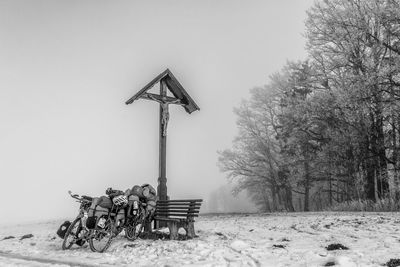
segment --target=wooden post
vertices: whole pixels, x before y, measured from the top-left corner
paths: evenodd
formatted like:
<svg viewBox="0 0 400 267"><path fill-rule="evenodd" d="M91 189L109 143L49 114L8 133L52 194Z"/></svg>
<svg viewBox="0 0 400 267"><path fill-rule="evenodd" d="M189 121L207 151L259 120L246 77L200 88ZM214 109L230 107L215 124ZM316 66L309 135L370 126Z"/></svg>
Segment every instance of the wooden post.
<svg viewBox="0 0 400 267"><path fill-rule="evenodd" d="M159 200L168 200L167 191L166 165L166 150L167 136L164 132L163 117L163 112L168 112L168 110L163 110L163 109L168 109L168 104L163 107L160 103L160 108L159 131L159 173L157 191L157 195ZM160 96L167 96L167 86L164 79L160 79ZM155 222L155 228L165 227L167 226L165 222Z"/></svg>
<svg viewBox="0 0 400 267"><path fill-rule="evenodd" d="M166 146L167 138L166 134L164 135L163 112L169 112L163 109L162 105L160 103L160 112L159 135L159 174L157 192L158 197L159 195L159 200L167 200L167 187L166 182L167 184L166 171ZM164 78L160 80L160 96L167 96L167 89ZM165 105L164 108L168 109L168 105Z"/></svg>

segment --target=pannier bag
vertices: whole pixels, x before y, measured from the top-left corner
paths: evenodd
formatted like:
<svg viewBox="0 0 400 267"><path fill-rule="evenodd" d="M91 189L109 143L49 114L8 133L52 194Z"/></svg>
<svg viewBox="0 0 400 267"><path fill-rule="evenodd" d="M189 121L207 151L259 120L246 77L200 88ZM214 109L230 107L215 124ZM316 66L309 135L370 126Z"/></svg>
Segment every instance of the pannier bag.
<svg viewBox="0 0 400 267"><path fill-rule="evenodd" d="M90 216L92 217L88 217L86 221L86 227L89 229L94 229L96 224L96 219L98 219L94 216Z"/></svg>
<svg viewBox="0 0 400 267"><path fill-rule="evenodd" d="M62 224L61 224L56 233L60 238L64 239L66 232L68 228L71 224L71 222L70 221L66 221Z"/></svg>
<svg viewBox="0 0 400 267"><path fill-rule="evenodd" d="M89 218L94 216L94 214L95 210L98 205L100 198L96 197L95 199L94 197L88 212L88 216Z"/></svg>
<svg viewBox="0 0 400 267"><path fill-rule="evenodd" d="M101 202L106 203L107 200L103 201L101 201L108 197L102 197L98 198L94 198L88 212L88 217L86 221L86 225L88 229L94 229L95 227L97 218L98 218L103 215L108 215L109 211L109 209L101 206L100 205Z"/></svg>
<svg viewBox="0 0 400 267"><path fill-rule="evenodd" d="M101 217L103 215L108 215L109 211L109 209L99 206L97 206L94 212L94 216L97 217Z"/></svg>
<svg viewBox="0 0 400 267"><path fill-rule="evenodd" d="M104 215L107 216L109 213L109 209L101 207L102 206L97 206L92 209L92 207L90 208L88 213L88 217L86 221L86 227L89 229L94 229L96 224L96 220L100 217Z"/></svg>
<svg viewBox="0 0 400 267"><path fill-rule="evenodd" d="M111 209L113 205L113 204L110 198L106 196L101 196L99 199L98 205L104 208Z"/></svg>

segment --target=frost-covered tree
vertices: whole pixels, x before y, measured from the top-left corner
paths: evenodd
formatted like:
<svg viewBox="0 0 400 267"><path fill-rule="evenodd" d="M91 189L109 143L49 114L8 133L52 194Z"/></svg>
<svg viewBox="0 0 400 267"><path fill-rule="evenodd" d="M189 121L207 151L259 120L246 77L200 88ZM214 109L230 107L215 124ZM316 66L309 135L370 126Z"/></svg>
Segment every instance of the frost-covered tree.
<svg viewBox="0 0 400 267"><path fill-rule="evenodd" d="M307 61L287 64L281 71L271 76L266 86L253 89L249 100L245 101L235 110L238 120L239 133L231 148L220 152L219 162L222 171L227 172L230 179L236 181L236 191L247 190L264 210L294 209L293 199L300 199L302 210L320 209L339 202L364 199L376 201L390 195L399 197L400 187L400 0L323 0L315 3L308 13L306 24L306 34L309 57Z"/></svg>
<svg viewBox="0 0 400 267"><path fill-rule="evenodd" d="M400 13L393 13L393 9L399 11L399 2L383 0L374 1L346 0L320 1L309 10L306 25L309 51L314 64L319 73L326 81L326 88L336 100L335 106L341 112L343 125L341 129L345 131L349 139L347 156L351 161L355 157L356 166L347 163L347 176L360 176L364 182L363 192L366 198L374 200L387 196L389 192L389 172L395 181L399 179L393 158L393 153L397 157L398 146L395 140L387 134L387 129L392 128L393 134L397 131L393 121L398 119L398 97L396 97L398 86L393 82L399 74L397 48ZM385 148L391 143L391 149Z"/></svg>

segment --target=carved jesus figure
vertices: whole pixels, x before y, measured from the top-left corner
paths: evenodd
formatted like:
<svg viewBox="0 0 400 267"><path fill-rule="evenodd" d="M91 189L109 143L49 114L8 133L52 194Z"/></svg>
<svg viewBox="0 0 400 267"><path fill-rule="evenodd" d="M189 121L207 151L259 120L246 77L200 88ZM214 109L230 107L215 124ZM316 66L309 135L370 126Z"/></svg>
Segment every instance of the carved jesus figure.
<svg viewBox="0 0 400 267"><path fill-rule="evenodd" d="M161 99L158 99L153 96L150 94L146 94L146 95L148 98L157 102L160 103L162 115L161 120L162 127L163 131L162 132L163 136L166 136L167 131L167 127L169 119L169 114L168 105L170 104L174 104L185 105L179 99L171 100L167 100L169 99L165 96L161 96Z"/></svg>

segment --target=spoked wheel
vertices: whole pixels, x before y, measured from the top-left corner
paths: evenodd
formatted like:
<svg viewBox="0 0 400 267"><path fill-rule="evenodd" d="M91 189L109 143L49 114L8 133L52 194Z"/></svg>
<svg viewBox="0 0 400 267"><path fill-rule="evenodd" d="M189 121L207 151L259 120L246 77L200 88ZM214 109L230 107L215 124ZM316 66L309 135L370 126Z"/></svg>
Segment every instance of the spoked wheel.
<svg viewBox="0 0 400 267"><path fill-rule="evenodd" d="M81 240L79 237L79 235L82 229L81 225L81 221L80 218L76 218L70 225L67 230L65 234L64 239L62 244L62 248L63 250L70 249L72 245L77 243L77 241Z"/></svg>
<svg viewBox="0 0 400 267"><path fill-rule="evenodd" d="M96 225L95 229L91 231L89 242L90 247L93 252L99 252L101 253L105 251L110 245L112 241L112 239L115 235L115 232L114 227L115 229L114 221L110 218L108 218L104 224L104 227L102 228L98 226L98 223L101 218L99 218L96 223Z"/></svg>
<svg viewBox="0 0 400 267"><path fill-rule="evenodd" d="M141 215L131 219L130 220L128 224L125 228L125 236L126 236L128 240L133 241L138 238L138 237L142 231L144 226L144 222L145 222L143 214L139 214Z"/></svg>

